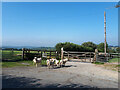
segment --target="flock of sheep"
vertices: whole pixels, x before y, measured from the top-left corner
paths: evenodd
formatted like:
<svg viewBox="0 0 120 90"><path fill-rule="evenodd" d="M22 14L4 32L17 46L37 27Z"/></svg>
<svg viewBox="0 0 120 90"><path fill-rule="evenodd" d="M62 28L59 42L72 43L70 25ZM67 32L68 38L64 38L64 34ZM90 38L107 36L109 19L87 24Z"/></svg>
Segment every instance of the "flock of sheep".
<svg viewBox="0 0 120 90"><path fill-rule="evenodd" d="M49 69L50 69L50 67L51 65L54 69L54 66L61 67L64 65L65 67L65 63L69 60L67 58L59 61L59 60L53 58L51 59L47 59L46 62ZM37 64L40 63L41 64L42 63L42 59L40 58L34 57L33 62L34 65L35 63L37 68Z"/></svg>

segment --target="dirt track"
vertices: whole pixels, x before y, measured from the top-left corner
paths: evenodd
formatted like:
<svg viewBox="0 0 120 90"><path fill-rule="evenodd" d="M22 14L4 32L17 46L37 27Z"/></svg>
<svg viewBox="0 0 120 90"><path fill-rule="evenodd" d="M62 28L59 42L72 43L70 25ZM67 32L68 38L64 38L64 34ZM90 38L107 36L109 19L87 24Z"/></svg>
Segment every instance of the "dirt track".
<svg viewBox="0 0 120 90"><path fill-rule="evenodd" d="M95 65L90 63L74 62L67 62L65 67L52 69L49 70L47 67L42 67L40 66L36 68L37 67L21 67L7 68L3 68L3 88L31 88L48 87L59 88L63 87L78 88L114 88L118 88L118 73L115 71L107 70L101 67L99 67Z"/></svg>

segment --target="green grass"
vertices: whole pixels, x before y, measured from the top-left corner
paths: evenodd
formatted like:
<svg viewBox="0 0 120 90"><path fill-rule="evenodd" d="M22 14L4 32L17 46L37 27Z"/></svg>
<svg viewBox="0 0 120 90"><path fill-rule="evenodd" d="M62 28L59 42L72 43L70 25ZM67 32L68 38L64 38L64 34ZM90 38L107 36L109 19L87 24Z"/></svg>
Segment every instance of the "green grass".
<svg viewBox="0 0 120 90"><path fill-rule="evenodd" d="M120 65L116 65L116 67L120 67Z"/></svg>
<svg viewBox="0 0 120 90"><path fill-rule="evenodd" d="M4 68L14 67L23 66L36 66L34 65L33 65L33 61L27 60L22 61L24 60L20 61L14 62L0 62L0 66L2 66ZM46 60L42 60L41 66L42 65L47 65ZM25 65L25 64L29 64L30 65ZM59 59L59 61L60 61L60 60ZM23 63L24 63L24 64L23 65Z"/></svg>
<svg viewBox="0 0 120 90"><path fill-rule="evenodd" d="M33 62L32 64L32 61L19 61L15 62L3 62L1 63L3 68L5 68L6 66L6 68L19 66L32 66ZM25 65L21 63L25 63L30 65Z"/></svg>
<svg viewBox="0 0 120 90"><path fill-rule="evenodd" d="M14 67L21 66L33 66L33 61L24 60L24 61L11 62L1 62L0 65L4 68ZM46 65L46 60L42 60L42 64L40 65ZM29 64L30 65L25 65L25 64ZM24 63L24 64L23 65L23 63Z"/></svg>
<svg viewBox="0 0 120 90"><path fill-rule="evenodd" d="M109 62L110 63L118 62L119 59L117 58L112 58L114 59L110 59Z"/></svg>
<svg viewBox="0 0 120 90"><path fill-rule="evenodd" d="M15 60L22 59L22 57L20 56L18 56L18 54L22 54L22 51L13 51L13 52L10 50L2 50L2 59L5 60L3 59L11 60Z"/></svg>
<svg viewBox="0 0 120 90"><path fill-rule="evenodd" d="M33 61L31 60L32 61L28 60L24 60L24 61L20 59L22 59L22 56L17 55L19 54L22 54L22 51L15 51L14 49L13 53L11 50L1 50L2 54L2 59L5 60L11 60L8 62L9 61L0 62L0 66L4 67L2 68L6 67L10 67L23 66L33 66ZM46 60L42 60L42 65L46 65ZM31 51L31 53L39 53L36 51ZM25 63L30 65L25 65L21 63ZM56 58L54 56L50 58ZM16 60L20 60L22 61L17 61ZM13 62L15 61L16 61L17 62ZM49 57L49 56L48 55L48 57Z"/></svg>

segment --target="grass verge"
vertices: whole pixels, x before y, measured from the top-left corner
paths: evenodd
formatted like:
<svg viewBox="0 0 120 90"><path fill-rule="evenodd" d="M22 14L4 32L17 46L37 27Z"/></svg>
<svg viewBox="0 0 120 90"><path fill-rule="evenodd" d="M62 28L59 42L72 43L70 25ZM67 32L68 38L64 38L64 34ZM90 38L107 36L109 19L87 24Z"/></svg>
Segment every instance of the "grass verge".
<svg viewBox="0 0 120 90"><path fill-rule="evenodd" d="M114 63L119 61L119 58L112 58L114 59L110 59L109 62L110 63Z"/></svg>
<svg viewBox="0 0 120 90"><path fill-rule="evenodd" d="M17 67L18 66L34 66L33 63L33 61L28 60L30 61L26 60L22 61L24 60L21 61L13 62L0 62L0 66L2 66L2 68ZM42 60L42 64L40 65L46 65L46 60Z"/></svg>

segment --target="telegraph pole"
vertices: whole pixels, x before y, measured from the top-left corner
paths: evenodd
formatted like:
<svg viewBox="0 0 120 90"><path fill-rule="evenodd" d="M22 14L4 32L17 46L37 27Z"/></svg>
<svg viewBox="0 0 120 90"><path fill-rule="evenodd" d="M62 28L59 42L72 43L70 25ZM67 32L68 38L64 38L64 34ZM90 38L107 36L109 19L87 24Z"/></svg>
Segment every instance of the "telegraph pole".
<svg viewBox="0 0 120 90"><path fill-rule="evenodd" d="M104 35L105 39L104 46L104 51L106 57L106 12L104 10Z"/></svg>

